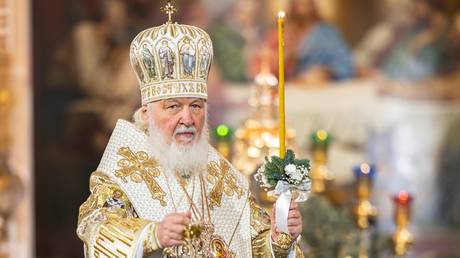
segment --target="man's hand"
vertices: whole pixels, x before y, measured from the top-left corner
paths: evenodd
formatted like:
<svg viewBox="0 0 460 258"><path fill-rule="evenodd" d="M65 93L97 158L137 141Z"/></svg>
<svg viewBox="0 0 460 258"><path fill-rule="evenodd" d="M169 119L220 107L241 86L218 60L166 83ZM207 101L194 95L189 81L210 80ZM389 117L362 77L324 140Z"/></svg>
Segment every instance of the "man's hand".
<svg viewBox="0 0 460 258"><path fill-rule="evenodd" d="M290 209L288 215L288 229L291 236L295 241L302 231L303 226L302 217L300 212L298 208L298 204L295 202L291 202L290 207ZM271 219L271 227L272 231L271 236L274 241L277 241L278 235L283 232L281 232L276 226L276 222L275 213L276 206L274 205L270 215Z"/></svg>
<svg viewBox="0 0 460 258"><path fill-rule="evenodd" d="M159 243L163 247L168 247L180 245L183 243L183 233L186 227L191 221L191 213L189 210L188 212L178 213L173 213L166 215L162 221L158 224L157 231L157 235Z"/></svg>

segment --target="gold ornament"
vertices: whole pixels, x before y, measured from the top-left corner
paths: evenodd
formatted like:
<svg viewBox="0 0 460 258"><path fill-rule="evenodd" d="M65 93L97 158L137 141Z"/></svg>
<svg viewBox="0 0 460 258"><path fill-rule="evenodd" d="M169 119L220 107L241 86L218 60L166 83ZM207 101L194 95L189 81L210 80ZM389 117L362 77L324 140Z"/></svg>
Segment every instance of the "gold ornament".
<svg viewBox="0 0 460 258"><path fill-rule="evenodd" d="M94 248L94 257L129 257L125 250L129 250L133 248L133 243L136 242L132 240L136 238L136 232L145 226L148 222L144 220L135 219L134 217L129 219L118 220L114 219L108 220L102 223L98 230L97 239L96 237Z"/></svg>
<svg viewBox="0 0 460 258"><path fill-rule="evenodd" d="M123 147L118 150L118 154L124 158L118 161L118 165L120 168L115 172L115 176L122 179L125 183L129 183L126 178L129 177L133 183L140 183L145 182L151 194L153 199L159 200L162 206L167 206L165 199L166 194L161 187L157 183L154 178L160 176L160 172L157 166L157 161L149 157L147 153L140 151L134 154L129 147Z"/></svg>
<svg viewBox="0 0 460 258"><path fill-rule="evenodd" d="M175 247L165 248L163 252L164 256L169 258L176 257L195 257L212 258L227 257L231 258L236 256L229 248L226 242L219 236L215 232L214 225L207 223L203 223L201 224L189 224L184 232L184 244Z"/></svg>
<svg viewBox="0 0 460 258"><path fill-rule="evenodd" d="M369 220L374 219L377 215L377 210L370 201L372 181L372 177L371 173L372 167L368 164L364 163L356 168L358 174L357 191L358 203L354 209L356 220L357 225L359 229L364 230L369 227Z"/></svg>
<svg viewBox="0 0 460 258"><path fill-rule="evenodd" d="M197 238L199 238L203 229L199 224L190 224L188 225L187 225L183 233L183 236L184 240L189 241L191 241Z"/></svg>
<svg viewBox="0 0 460 258"><path fill-rule="evenodd" d="M413 197L407 192L402 191L392 198L395 204L395 214L394 218L396 226L396 229L393 235L393 239L394 251L396 257L404 257L409 251L410 246L414 243L414 239L413 235L409 232L408 227L410 220L410 205L413 199Z"/></svg>
<svg viewBox="0 0 460 258"><path fill-rule="evenodd" d="M281 248L284 249L289 249L291 246L293 241L292 237L288 234L284 233L280 233L277 238L276 244Z"/></svg>
<svg viewBox="0 0 460 258"><path fill-rule="evenodd" d="M313 165L312 169L310 173L312 184L311 188L313 193L322 193L326 192L327 185L332 179L330 176L330 172L327 167L327 153L329 140L330 136L325 130L319 130L314 132L312 136L312 142L313 140L312 149Z"/></svg>
<svg viewBox="0 0 460 258"><path fill-rule="evenodd" d="M171 15L177 11L177 9L172 5L170 0L168 0L166 6L161 8L160 10L166 13L167 15L168 13L168 22L171 22Z"/></svg>
<svg viewBox="0 0 460 258"><path fill-rule="evenodd" d="M220 159L219 164L215 162L210 162L208 165L208 175L207 179L214 185L209 195L210 201L210 208L213 209L221 206L222 197L224 192L229 198L235 194L236 194L239 200L243 195L243 190L238 185L235 177L231 174L230 170L230 166L226 160Z"/></svg>

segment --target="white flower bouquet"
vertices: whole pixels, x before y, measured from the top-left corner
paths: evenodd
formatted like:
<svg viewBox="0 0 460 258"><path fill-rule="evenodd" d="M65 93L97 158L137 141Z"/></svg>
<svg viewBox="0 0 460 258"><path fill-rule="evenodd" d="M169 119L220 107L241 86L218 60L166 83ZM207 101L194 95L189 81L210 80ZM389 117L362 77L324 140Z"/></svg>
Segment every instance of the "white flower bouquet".
<svg viewBox="0 0 460 258"><path fill-rule="evenodd" d="M298 194L293 195L295 201L300 202L305 201L308 197L311 185L310 177L309 173L311 168L309 159L296 159L293 151L288 149L283 160L278 156L266 157L263 165L259 168L254 177L260 184L260 186L266 190L274 188L274 191L269 192L270 195L278 196L286 191L290 190Z"/></svg>

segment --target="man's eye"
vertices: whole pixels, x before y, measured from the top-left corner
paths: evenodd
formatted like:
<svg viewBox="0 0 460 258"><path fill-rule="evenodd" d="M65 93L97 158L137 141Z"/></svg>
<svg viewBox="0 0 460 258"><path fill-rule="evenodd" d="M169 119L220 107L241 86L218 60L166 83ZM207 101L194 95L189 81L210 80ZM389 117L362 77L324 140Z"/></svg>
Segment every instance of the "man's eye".
<svg viewBox="0 0 460 258"><path fill-rule="evenodd" d="M175 104L173 105L167 106L167 109L174 110L179 108L179 105Z"/></svg>
<svg viewBox="0 0 460 258"><path fill-rule="evenodd" d="M203 107L201 105L197 104L192 104L191 107L195 109L200 109Z"/></svg>

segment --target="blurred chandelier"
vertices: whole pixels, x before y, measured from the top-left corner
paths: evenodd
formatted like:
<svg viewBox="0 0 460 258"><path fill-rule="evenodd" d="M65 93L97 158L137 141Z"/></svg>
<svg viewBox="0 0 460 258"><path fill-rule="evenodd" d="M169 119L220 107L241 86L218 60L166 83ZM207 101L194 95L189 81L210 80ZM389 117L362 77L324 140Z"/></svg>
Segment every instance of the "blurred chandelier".
<svg viewBox="0 0 460 258"><path fill-rule="evenodd" d="M255 78L255 83L251 86L250 95L248 102L252 109L252 113L249 118L245 121L242 127L236 130L235 135L234 153L232 163L248 177L255 172L259 165L262 163L265 156L270 156L277 155L279 151L279 132L278 128L277 89L278 80L269 70L267 53L264 54L261 72ZM293 149L295 134L294 130L288 128L286 137L288 146Z"/></svg>

